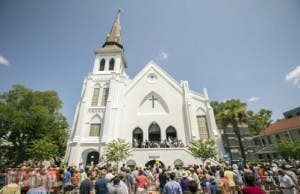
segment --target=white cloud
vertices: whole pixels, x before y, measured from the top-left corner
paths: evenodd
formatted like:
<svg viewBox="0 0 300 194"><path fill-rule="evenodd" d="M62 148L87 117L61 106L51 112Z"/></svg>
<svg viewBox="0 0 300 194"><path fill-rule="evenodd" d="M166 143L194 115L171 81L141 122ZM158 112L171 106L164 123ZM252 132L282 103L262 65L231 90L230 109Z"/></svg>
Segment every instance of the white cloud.
<svg viewBox="0 0 300 194"><path fill-rule="evenodd" d="M260 101L260 97L252 97L248 99L248 101L249 103L258 101L259 99Z"/></svg>
<svg viewBox="0 0 300 194"><path fill-rule="evenodd" d="M0 65L9 66L10 64L8 60L3 56L0 54Z"/></svg>
<svg viewBox="0 0 300 194"><path fill-rule="evenodd" d="M297 66L296 68L287 74L285 78L287 82L288 81L292 81L294 84L295 85L299 88L300 88L300 66Z"/></svg>
<svg viewBox="0 0 300 194"><path fill-rule="evenodd" d="M168 53L167 53L163 51L162 52L161 51L156 59L161 61L164 60L168 59Z"/></svg>

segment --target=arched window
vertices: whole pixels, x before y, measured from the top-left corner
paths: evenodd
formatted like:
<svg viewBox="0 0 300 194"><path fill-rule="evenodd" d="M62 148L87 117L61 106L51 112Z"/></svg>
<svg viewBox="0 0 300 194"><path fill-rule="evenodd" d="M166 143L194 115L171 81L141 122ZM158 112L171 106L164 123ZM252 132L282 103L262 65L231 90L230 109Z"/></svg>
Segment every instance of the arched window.
<svg viewBox="0 0 300 194"><path fill-rule="evenodd" d="M114 70L114 66L115 62L114 58L111 58L109 62L109 70Z"/></svg>
<svg viewBox="0 0 300 194"><path fill-rule="evenodd" d="M136 128L133 130L132 137L132 143L133 147L140 147L138 148L142 147L143 139L143 132L140 128Z"/></svg>
<svg viewBox="0 0 300 194"><path fill-rule="evenodd" d="M160 143L161 139L161 131L159 126L154 121L149 127L148 134L149 138L149 142L150 141L154 143Z"/></svg>
<svg viewBox="0 0 300 194"><path fill-rule="evenodd" d="M170 126L166 129L166 138L172 138L172 139L177 137L177 133L174 127Z"/></svg>
<svg viewBox="0 0 300 194"><path fill-rule="evenodd" d="M104 71L105 67L105 59L102 59L100 62L100 66L99 71Z"/></svg>

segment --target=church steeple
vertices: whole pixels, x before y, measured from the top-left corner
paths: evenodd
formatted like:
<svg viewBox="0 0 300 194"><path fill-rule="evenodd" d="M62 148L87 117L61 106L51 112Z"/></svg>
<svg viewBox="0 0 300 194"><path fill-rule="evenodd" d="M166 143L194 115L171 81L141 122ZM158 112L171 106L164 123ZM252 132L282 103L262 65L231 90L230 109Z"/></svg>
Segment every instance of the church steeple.
<svg viewBox="0 0 300 194"><path fill-rule="evenodd" d="M121 32L120 15L121 11L122 10L118 9L117 15L115 20L112 26L111 30L109 34L107 34L106 40L102 47L103 48L109 47L112 46L116 46L123 50L123 47L121 39Z"/></svg>
<svg viewBox="0 0 300 194"><path fill-rule="evenodd" d="M94 51L96 58L94 65L94 72L99 73L111 73L113 72L122 73L124 72L124 68L127 68L127 63L125 58L124 53L123 45L121 39L121 30L120 17L121 11L120 8L117 12L117 14L112 26L110 32L107 36L105 42L102 46L103 47Z"/></svg>

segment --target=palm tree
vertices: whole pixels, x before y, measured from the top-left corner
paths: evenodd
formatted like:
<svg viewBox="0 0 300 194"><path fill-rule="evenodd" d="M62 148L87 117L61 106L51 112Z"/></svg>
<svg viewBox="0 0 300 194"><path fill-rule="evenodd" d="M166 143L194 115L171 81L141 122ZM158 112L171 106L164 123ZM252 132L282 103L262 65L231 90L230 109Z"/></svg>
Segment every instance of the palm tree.
<svg viewBox="0 0 300 194"><path fill-rule="evenodd" d="M251 110L249 113L251 118L248 121L248 125L250 132L254 135L259 135L260 132L268 128L272 121L271 119L272 115L272 111L270 110L265 109L261 109L257 112L259 113L254 114Z"/></svg>
<svg viewBox="0 0 300 194"><path fill-rule="evenodd" d="M220 125L225 128L231 125L236 136L238 140L239 146L241 151L241 155L244 160L245 161L246 161L246 157L244 148L241 137L240 129L240 125L244 123L247 123L249 117L248 114L247 108L247 104L242 102L238 99L231 99L220 103L215 101L211 103L212 108L213 107L215 114L217 123L222 124Z"/></svg>

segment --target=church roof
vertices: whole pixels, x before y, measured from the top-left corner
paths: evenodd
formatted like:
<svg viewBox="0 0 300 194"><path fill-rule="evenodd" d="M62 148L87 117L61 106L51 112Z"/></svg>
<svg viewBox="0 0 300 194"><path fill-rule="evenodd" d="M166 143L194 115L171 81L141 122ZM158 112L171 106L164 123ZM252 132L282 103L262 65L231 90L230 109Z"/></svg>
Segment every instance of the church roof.
<svg viewBox="0 0 300 194"><path fill-rule="evenodd" d="M117 13L116 19L115 20L112 26L110 33L107 35L106 40L102 47L103 48L107 48L118 49L118 48L123 50L123 45L121 39L121 29L120 18L120 14L121 10L119 9Z"/></svg>
<svg viewBox="0 0 300 194"><path fill-rule="evenodd" d="M161 76L171 85L178 91L181 92L182 90L179 83L171 76L154 62L152 59L136 76L132 79L128 87L127 88L126 93L130 91L132 87L134 87L139 81L140 80L152 69L153 70Z"/></svg>
<svg viewBox="0 0 300 194"><path fill-rule="evenodd" d="M297 128L300 128L300 116L299 116L288 119L285 119L272 124L265 130L260 133L261 135L265 135L273 133L277 133L281 131Z"/></svg>

